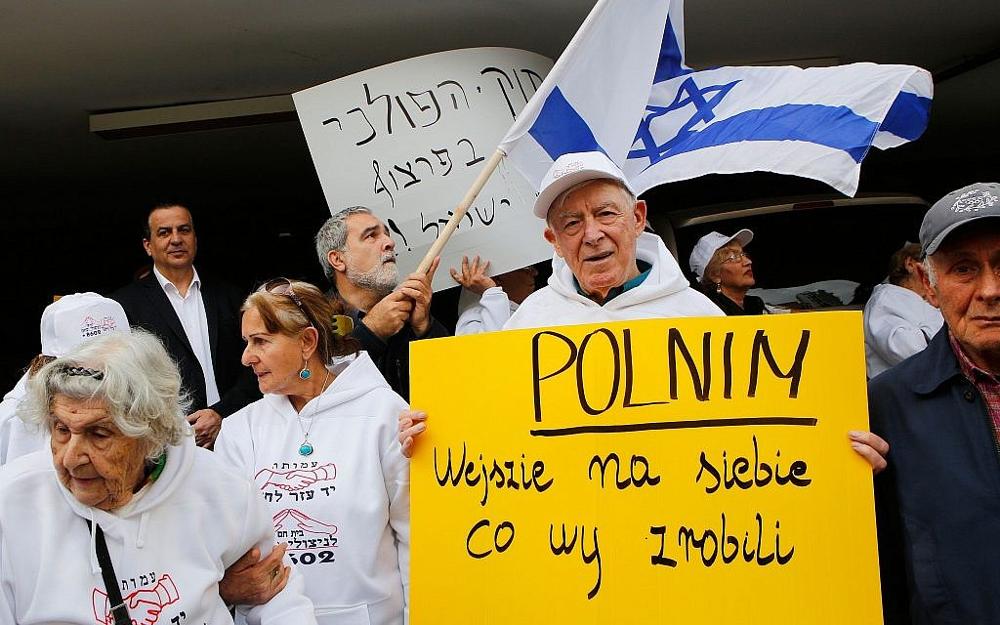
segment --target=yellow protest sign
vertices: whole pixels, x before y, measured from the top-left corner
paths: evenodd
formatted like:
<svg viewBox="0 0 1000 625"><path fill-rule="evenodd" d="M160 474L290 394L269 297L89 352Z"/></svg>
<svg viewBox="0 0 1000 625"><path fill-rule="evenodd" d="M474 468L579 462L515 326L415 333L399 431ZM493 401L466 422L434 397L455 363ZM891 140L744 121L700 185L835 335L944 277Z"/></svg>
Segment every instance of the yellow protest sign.
<svg viewBox="0 0 1000 625"><path fill-rule="evenodd" d="M669 623L864 624L882 623L870 467L849 447L848 430L868 428L861 322L858 312L795 315L651 320L504 332L412 343L412 406L429 413L429 430L419 439L411 469L411 618L414 625L447 624Z"/></svg>

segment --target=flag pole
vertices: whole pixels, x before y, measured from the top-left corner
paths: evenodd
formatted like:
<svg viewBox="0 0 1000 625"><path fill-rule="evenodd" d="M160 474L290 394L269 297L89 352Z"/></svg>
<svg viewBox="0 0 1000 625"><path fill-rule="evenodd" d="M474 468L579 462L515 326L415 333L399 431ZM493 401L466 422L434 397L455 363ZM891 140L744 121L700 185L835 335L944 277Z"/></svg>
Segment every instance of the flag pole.
<svg viewBox="0 0 1000 625"><path fill-rule="evenodd" d="M492 174L498 166L504 155L503 151L499 147L486 162L482 170L455 210L453 214L438 236L417 268L417 272L426 274L434 258L438 256L478 195Z"/></svg>

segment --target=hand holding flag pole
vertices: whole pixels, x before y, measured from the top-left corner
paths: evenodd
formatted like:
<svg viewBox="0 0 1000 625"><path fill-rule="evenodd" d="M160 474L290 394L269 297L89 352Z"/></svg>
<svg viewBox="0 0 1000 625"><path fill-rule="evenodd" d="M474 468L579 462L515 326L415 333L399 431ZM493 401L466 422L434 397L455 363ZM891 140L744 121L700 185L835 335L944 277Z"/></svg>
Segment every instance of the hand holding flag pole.
<svg viewBox="0 0 1000 625"><path fill-rule="evenodd" d="M599 0L591 11L550 72L520 113L419 265L418 271L426 273L503 157L518 169L538 191L543 177L558 155L565 152L602 151L620 165L631 146L649 95L671 0Z"/></svg>
<svg viewBox="0 0 1000 625"><path fill-rule="evenodd" d="M927 126L933 89L930 73L913 66L863 63L828 68L766 67L725 67L696 71L684 65L683 0L599 0L514 123L417 269L425 273L504 156L538 191L548 170L559 157L567 153L602 152L621 169L638 194L660 184L716 173L767 171L821 180L851 197L857 191L861 162L872 145L884 150L918 138Z"/></svg>

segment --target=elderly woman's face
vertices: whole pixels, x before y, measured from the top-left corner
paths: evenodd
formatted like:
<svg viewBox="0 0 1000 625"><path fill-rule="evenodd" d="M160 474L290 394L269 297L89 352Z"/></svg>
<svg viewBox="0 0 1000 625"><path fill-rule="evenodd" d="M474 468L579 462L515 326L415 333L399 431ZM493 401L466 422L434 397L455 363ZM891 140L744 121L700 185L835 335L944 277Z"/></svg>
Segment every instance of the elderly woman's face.
<svg viewBox="0 0 1000 625"><path fill-rule="evenodd" d="M722 286L736 290L747 289L754 286L755 280L751 260L745 253L742 246L735 241L717 251L721 262L719 279Z"/></svg>
<svg viewBox="0 0 1000 625"><path fill-rule="evenodd" d="M242 357L242 363L246 366L251 367L258 381L259 388L262 393L281 394L287 395L293 393L301 382L298 374L303 366L303 345L300 339L268 331L260 314L256 308L251 308L242 315L242 335L247 344Z"/></svg>
<svg viewBox="0 0 1000 625"><path fill-rule="evenodd" d="M60 481L82 504L104 510L113 510L128 503L144 475L144 460L149 447L142 440L125 436L118 429L103 402L95 399L75 399L58 393L52 400L52 413L51 446L54 462Z"/></svg>

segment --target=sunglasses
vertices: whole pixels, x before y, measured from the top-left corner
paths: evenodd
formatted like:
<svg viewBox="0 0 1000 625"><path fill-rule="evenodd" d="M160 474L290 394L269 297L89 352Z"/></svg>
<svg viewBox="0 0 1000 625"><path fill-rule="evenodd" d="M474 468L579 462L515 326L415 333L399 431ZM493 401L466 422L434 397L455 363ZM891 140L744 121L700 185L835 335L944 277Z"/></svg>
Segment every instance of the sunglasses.
<svg viewBox="0 0 1000 625"><path fill-rule="evenodd" d="M313 317L303 303L301 298L293 289L291 279L280 277L265 282L260 290L276 295L288 297L302 313L311 327L316 328L318 325ZM354 330L354 323L351 317L344 315L334 315L332 319L332 331L339 336L346 336Z"/></svg>

